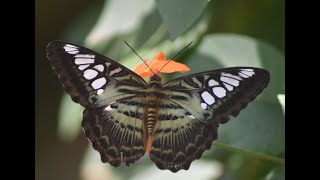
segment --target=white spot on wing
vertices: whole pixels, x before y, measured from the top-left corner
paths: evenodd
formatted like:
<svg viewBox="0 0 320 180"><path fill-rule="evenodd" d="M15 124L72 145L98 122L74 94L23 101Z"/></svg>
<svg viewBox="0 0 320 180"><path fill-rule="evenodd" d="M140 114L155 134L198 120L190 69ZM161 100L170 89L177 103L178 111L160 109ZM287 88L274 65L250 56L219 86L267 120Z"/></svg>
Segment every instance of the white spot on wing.
<svg viewBox="0 0 320 180"><path fill-rule="evenodd" d="M241 70L253 72L255 71L252 69L239 69Z"/></svg>
<svg viewBox="0 0 320 180"><path fill-rule="evenodd" d="M89 69L85 71L84 70L84 75L83 76L88 80L95 78L97 76L98 72L94 70L90 69Z"/></svg>
<svg viewBox="0 0 320 180"><path fill-rule="evenodd" d="M104 66L100 64L95 66L94 67L94 68L101 72L105 71L104 70Z"/></svg>
<svg viewBox="0 0 320 180"><path fill-rule="evenodd" d="M241 76L243 78L247 78L251 77L247 75L242 73L242 72L237 73L240 75L238 76Z"/></svg>
<svg viewBox="0 0 320 180"><path fill-rule="evenodd" d="M75 46L70 44L66 44L65 47L67 47L78 48Z"/></svg>
<svg viewBox="0 0 320 180"><path fill-rule="evenodd" d="M248 76L252 77L252 75L256 74L254 72L246 71L242 71L240 72Z"/></svg>
<svg viewBox="0 0 320 180"><path fill-rule="evenodd" d="M112 110L111 105L108 106L104 109L107 111L111 111Z"/></svg>
<svg viewBox="0 0 320 180"><path fill-rule="evenodd" d="M71 44L67 44L63 47L66 52L70 54L75 54L79 53L79 51L76 46L70 45Z"/></svg>
<svg viewBox="0 0 320 180"><path fill-rule="evenodd" d="M88 67L90 66L88 65L81 65L77 68L80 70L83 70L87 68Z"/></svg>
<svg viewBox="0 0 320 180"><path fill-rule="evenodd" d="M226 96L226 90L222 87L215 87L212 89L214 94L218 97L221 98L225 96Z"/></svg>
<svg viewBox="0 0 320 180"><path fill-rule="evenodd" d="M207 110L205 109L207 109L207 104L205 103L201 103L202 110L203 109Z"/></svg>
<svg viewBox="0 0 320 180"><path fill-rule="evenodd" d="M238 76L228 73L226 73L222 72L221 75L228 77L234 78L232 79L242 80L242 78Z"/></svg>
<svg viewBox="0 0 320 180"><path fill-rule="evenodd" d="M221 76L220 80L229 84L230 84L234 86L239 86L239 81L228 77Z"/></svg>
<svg viewBox="0 0 320 180"><path fill-rule="evenodd" d="M103 93L105 91L103 89L99 89L97 92L98 95Z"/></svg>
<svg viewBox="0 0 320 180"><path fill-rule="evenodd" d="M209 87L214 86L220 85L218 82L212 79L211 78L208 82Z"/></svg>
<svg viewBox="0 0 320 180"><path fill-rule="evenodd" d="M192 115L188 115L188 117L192 118L190 119L194 119L196 118ZM203 103L203 104L207 105L204 103Z"/></svg>
<svg viewBox="0 0 320 180"><path fill-rule="evenodd" d="M95 58L95 55L89 54L79 54L75 55L75 58Z"/></svg>
<svg viewBox="0 0 320 180"><path fill-rule="evenodd" d="M109 75L111 76L116 73L118 73L122 71L122 69L120 67L115 69L111 71L110 71Z"/></svg>
<svg viewBox="0 0 320 180"><path fill-rule="evenodd" d="M209 105L212 105L215 101L214 97L209 93L210 92L205 91L201 94L201 96L205 102Z"/></svg>
<svg viewBox="0 0 320 180"><path fill-rule="evenodd" d="M230 91L234 90L233 89L233 86L229 85L230 84L223 83L226 88Z"/></svg>
<svg viewBox="0 0 320 180"><path fill-rule="evenodd" d="M79 65L80 64L89 64L94 63L94 59L84 58L76 58L75 60L75 64Z"/></svg>
<svg viewBox="0 0 320 180"><path fill-rule="evenodd" d="M78 49L68 47L64 47L65 51L70 54L76 54L80 52L77 50Z"/></svg>
<svg viewBox="0 0 320 180"><path fill-rule="evenodd" d="M102 87L102 86L106 84L107 80L103 77L102 77L98 79L97 79L91 83L91 85L94 89L98 89Z"/></svg>
<svg viewBox="0 0 320 180"><path fill-rule="evenodd" d="M112 63L107 62L105 63L108 68L111 64Z"/></svg>

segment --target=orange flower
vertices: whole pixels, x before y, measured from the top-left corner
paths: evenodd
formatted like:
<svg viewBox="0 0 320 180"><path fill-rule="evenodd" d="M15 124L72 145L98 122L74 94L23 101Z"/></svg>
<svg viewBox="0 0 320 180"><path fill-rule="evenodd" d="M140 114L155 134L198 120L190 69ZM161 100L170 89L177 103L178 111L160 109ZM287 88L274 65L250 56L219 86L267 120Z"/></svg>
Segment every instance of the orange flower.
<svg viewBox="0 0 320 180"><path fill-rule="evenodd" d="M186 72L190 70L187 66L181 63L176 62L172 60L171 60L169 64L168 61L162 51L159 51L149 65L150 69L148 68L146 64L143 63L138 65L134 70L134 72L143 78L149 77L155 75L152 73L158 73L160 69L161 71L161 73L165 73L182 72L182 73ZM144 63L148 63L146 59Z"/></svg>

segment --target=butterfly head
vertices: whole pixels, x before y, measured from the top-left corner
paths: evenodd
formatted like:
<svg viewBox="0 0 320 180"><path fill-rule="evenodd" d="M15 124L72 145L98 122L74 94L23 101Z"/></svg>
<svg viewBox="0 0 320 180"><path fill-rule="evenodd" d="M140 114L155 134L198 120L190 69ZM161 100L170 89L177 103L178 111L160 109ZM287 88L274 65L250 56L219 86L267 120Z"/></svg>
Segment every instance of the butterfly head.
<svg viewBox="0 0 320 180"><path fill-rule="evenodd" d="M150 77L150 81L156 81L161 82L161 77L156 74L154 74L154 75Z"/></svg>
<svg viewBox="0 0 320 180"><path fill-rule="evenodd" d="M162 86L161 81L161 77L156 74L154 74L154 75L150 77L149 87L158 88L160 88Z"/></svg>

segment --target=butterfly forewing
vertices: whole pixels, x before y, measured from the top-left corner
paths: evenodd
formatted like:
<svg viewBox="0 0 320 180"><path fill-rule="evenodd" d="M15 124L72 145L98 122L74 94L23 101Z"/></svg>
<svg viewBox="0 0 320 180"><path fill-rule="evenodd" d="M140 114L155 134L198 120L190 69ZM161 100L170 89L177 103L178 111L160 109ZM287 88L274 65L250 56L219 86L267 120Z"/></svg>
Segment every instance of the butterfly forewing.
<svg viewBox="0 0 320 180"><path fill-rule="evenodd" d="M192 161L201 157L204 151L211 148L213 141L217 139L217 131L219 124L227 122L231 116L237 116L242 109L246 107L248 103L256 98L268 84L269 80L269 73L263 69L247 67L235 67L205 72L182 77L171 81L167 83L163 86L164 99L160 102L163 104L159 106L159 116L150 152L150 157L160 169L168 169L174 172L184 169L188 169Z"/></svg>
<svg viewBox="0 0 320 180"><path fill-rule="evenodd" d="M147 86L147 83L140 77L127 68L119 64L112 60L86 48L69 43L58 41L54 41L49 44L47 48L47 55L53 68L58 75L66 91L72 98L76 102L85 107L98 107L112 102L118 99L135 96L135 90L139 91Z"/></svg>
<svg viewBox="0 0 320 180"><path fill-rule="evenodd" d="M178 78L164 84L164 90L169 96L170 100L180 105L196 118L205 123L224 123L228 121L230 115L237 116L240 111L247 106L247 104L256 98L268 84L270 79L269 73L265 70L259 68L245 67L232 67L234 68L229 68L214 70Z"/></svg>

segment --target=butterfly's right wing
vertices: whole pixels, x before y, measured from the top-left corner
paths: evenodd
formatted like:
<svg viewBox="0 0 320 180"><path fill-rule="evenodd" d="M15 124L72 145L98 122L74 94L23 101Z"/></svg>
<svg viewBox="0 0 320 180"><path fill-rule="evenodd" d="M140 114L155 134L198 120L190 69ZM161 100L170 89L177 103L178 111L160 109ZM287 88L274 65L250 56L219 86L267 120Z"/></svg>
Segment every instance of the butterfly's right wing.
<svg viewBox="0 0 320 180"><path fill-rule="evenodd" d="M161 102L159 109L158 121L157 122L150 152L150 157L160 169L168 169L174 173L182 169L188 169L193 160L199 159L204 151L210 149L212 144L217 138L217 133L219 125L227 122L231 116L237 116L241 110L247 106L247 104L257 97L269 83L270 77L269 73L265 70L257 68L247 67L233 67L194 74L174 79L163 85L163 89L164 97Z"/></svg>

